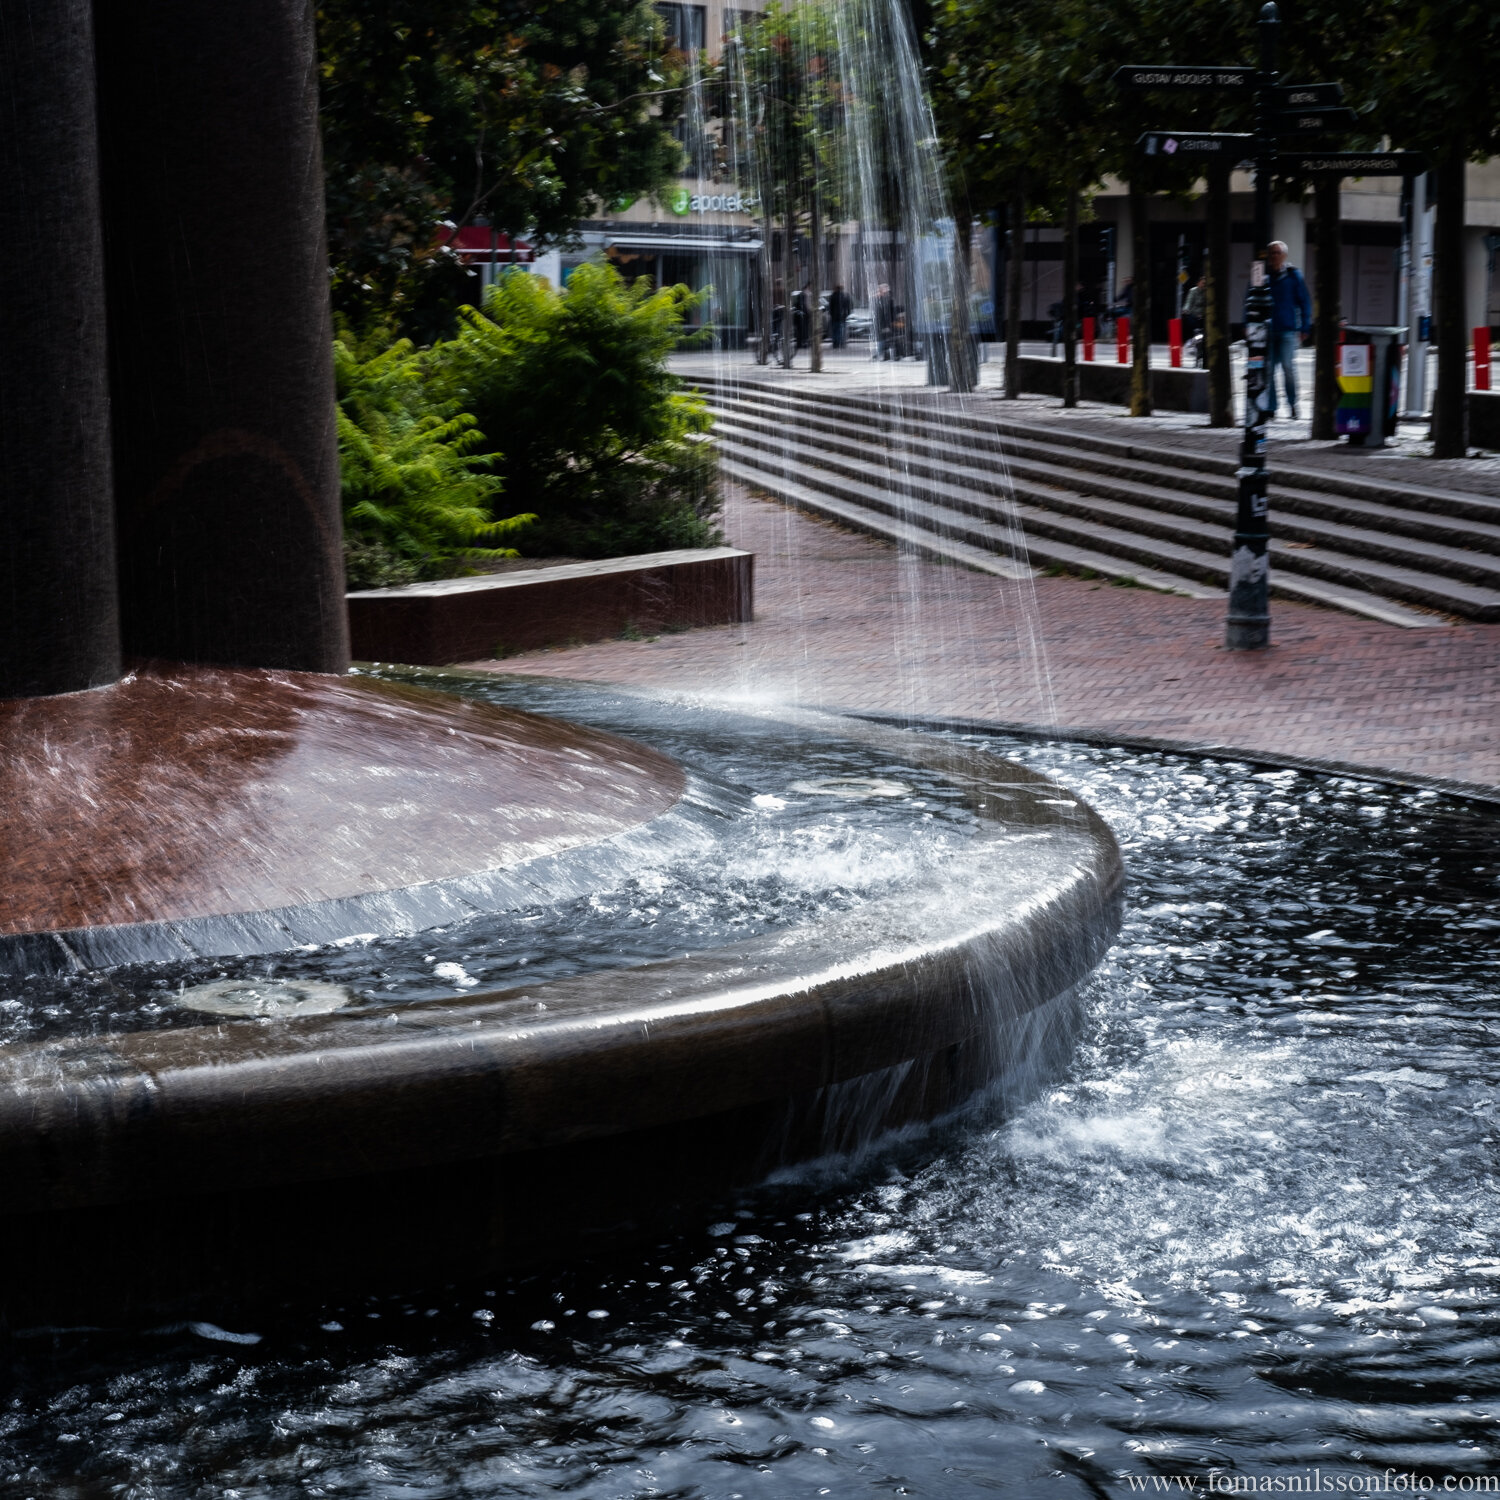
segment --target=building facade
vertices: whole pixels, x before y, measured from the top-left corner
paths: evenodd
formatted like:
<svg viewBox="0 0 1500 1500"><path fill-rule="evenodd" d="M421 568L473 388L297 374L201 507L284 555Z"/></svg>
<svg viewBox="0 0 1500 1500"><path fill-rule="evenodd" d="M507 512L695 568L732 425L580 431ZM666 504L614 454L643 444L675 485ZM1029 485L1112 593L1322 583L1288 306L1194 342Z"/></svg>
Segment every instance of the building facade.
<svg viewBox="0 0 1500 1500"><path fill-rule="evenodd" d="M1432 240L1431 207L1424 227L1411 186L1398 178L1346 179L1340 193L1342 316L1351 324L1396 325L1411 316L1402 292L1405 256L1411 253L1416 276L1423 275L1423 246L1430 258ZM1204 270L1206 210L1201 182L1197 198L1148 198L1150 283L1154 341L1166 341L1167 323L1179 306L1179 289L1190 287ZM1500 327L1500 159L1467 168L1465 327ZM1102 307L1115 305L1126 282L1136 276L1128 185L1108 178L1093 202L1094 219L1080 227L1080 278ZM1022 323L1024 336L1044 337L1052 321L1050 310L1062 297L1063 231L1038 224L1026 230ZM1253 185L1249 173L1235 173L1231 180L1231 309L1242 306L1253 253ZM1274 230L1311 283L1317 272L1319 234L1311 191L1300 201L1274 204ZM992 241L988 257L995 266L1003 251Z"/></svg>

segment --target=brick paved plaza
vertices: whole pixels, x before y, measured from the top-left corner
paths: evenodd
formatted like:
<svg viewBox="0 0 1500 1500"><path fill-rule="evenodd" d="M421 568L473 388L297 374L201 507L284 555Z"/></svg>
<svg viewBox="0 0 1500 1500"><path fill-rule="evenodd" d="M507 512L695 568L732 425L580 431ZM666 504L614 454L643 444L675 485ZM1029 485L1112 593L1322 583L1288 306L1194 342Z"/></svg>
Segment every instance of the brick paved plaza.
<svg viewBox="0 0 1500 1500"><path fill-rule="evenodd" d="M470 664L495 670L826 706L957 716L1185 741L1319 758L1500 787L1500 625L1407 630L1311 607L1272 600L1274 648L1264 653L1229 653L1221 648L1223 604L1062 577L1016 582L899 556L893 547L730 489L724 519L729 541L756 553L756 621L645 640L621 640Z"/></svg>

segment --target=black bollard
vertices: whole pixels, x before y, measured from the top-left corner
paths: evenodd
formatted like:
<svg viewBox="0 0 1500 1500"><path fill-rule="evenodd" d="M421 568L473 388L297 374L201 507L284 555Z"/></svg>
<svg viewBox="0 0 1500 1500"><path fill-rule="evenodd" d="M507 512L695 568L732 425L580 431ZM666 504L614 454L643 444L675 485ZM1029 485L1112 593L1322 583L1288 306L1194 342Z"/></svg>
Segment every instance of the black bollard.
<svg viewBox="0 0 1500 1500"><path fill-rule="evenodd" d="M102 256L100 243L92 33L88 0L8 0L0 9L0 97L5 101L0 144L0 401L0 698L48 695L99 686L117 679L120 667L111 489Z"/></svg>
<svg viewBox="0 0 1500 1500"><path fill-rule="evenodd" d="M338 672L348 664L313 14L309 1L101 0L96 9L100 123L122 623L125 651L137 657Z"/></svg>

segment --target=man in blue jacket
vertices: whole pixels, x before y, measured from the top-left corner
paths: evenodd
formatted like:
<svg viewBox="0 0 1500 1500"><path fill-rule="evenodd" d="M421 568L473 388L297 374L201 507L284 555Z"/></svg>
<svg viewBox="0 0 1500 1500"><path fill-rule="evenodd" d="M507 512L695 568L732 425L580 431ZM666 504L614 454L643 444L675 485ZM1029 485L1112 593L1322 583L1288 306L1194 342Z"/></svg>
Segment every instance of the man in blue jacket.
<svg viewBox="0 0 1500 1500"><path fill-rule="evenodd" d="M1288 250L1285 242L1273 241L1266 250L1273 309L1268 348L1267 389L1272 402L1271 415L1276 413L1275 371L1280 367L1285 398L1292 417L1296 418L1298 397L1296 358L1305 334L1311 332L1313 319L1312 301L1304 278L1300 270L1287 261Z"/></svg>

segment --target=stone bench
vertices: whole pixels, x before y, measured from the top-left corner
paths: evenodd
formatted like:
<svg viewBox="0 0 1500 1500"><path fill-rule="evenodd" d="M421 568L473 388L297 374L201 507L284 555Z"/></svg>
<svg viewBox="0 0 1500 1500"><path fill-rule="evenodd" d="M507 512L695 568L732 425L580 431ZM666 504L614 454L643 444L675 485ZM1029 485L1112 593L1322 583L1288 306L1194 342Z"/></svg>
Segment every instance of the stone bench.
<svg viewBox="0 0 1500 1500"><path fill-rule="evenodd" d="M608 639L632 629L649 634L671 629L749 621L753 616L753 555L737 548L721 547L679 550L348 593L352 656L357 660L439 665L502 656L542 647Z"/></svg>

